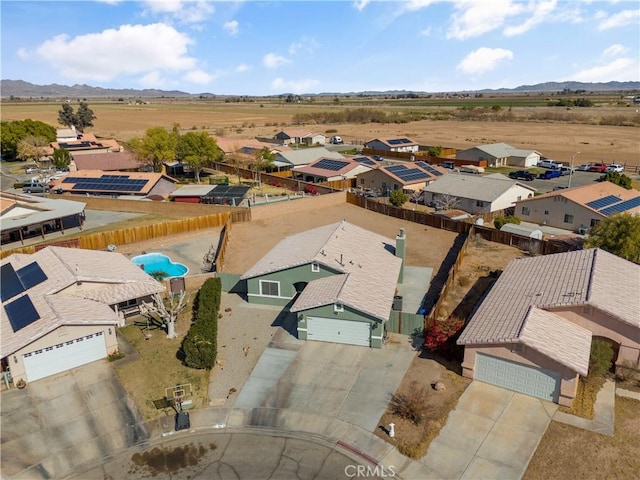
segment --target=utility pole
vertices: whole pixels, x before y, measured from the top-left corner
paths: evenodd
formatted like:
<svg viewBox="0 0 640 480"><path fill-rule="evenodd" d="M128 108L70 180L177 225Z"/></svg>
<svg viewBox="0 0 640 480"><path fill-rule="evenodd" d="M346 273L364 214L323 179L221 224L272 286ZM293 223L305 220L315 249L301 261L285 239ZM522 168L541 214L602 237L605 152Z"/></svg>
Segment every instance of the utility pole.
<svg viewBox="0 0 640 480"><path fill-rule="evenodd" d="M571 183L573 171L574 160L577 155L581 153L581 152L577 151L571 158L570 167L569 177L568 186L569 189L571 187Z"/></svg>

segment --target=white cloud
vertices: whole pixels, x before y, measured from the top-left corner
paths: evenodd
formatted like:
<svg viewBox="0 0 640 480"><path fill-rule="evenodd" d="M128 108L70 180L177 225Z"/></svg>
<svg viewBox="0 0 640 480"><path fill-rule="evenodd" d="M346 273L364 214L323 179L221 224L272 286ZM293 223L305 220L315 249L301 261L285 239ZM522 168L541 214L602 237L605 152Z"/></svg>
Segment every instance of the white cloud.
<svg viewBox="0 0 640 480"><path fill-rule="evenodd" d="M624 27L622 26L633 25L637 26L640 21L640 9L636 10L624 10L622 11L607 17L603 12L599 12L596 16L597 19L602 20L597 28L601 31L613 28Z"/></svg>
<svg viewBox="0 0 640 480"><path fill-rule="evenodd" d="M291 60L273 53L267 53L263 58L263 64L268 68L274 69L284 65L292 63Z"/></svg>
<svg viewBox="0 0 640 480"><path fill-rule="evenodd" d="M640 66L637 59L625 58L618 58L607 64L597 66L582 70L568 77L567 80L586 82L607 82L616 80L619 81L640 81Z"/></svg>
<svg viewBox="0 0 640 480"><path fill-rule="evenodd" d="M304 36L297 42L292 43L288 49L289 54L294 55L300 51L303 51L310 54L320 45L313 37Z"/></svg>
<svg viewBox="0 0 640 480"><path fill-rule="evenodd" d="M232 36L236 36L239 32L239 23L235 20L227 22L223 25L223 28Z"/></svg>
<svg viewBox="0 0 640 480"><path fill-rule="evenodd" d="M470 53L457 65L456 69L461 71L466 74L483 74L496 68L502 62L513 59L513 53L509 50L498 48L492 48L482 47Z"/></svg>
<svg viewBox="0 0 640 480"><path fill-rule="evenodd" d="M318 80L306 79L298 81L286 81L281 78L277 78L272 81L271 87L273 90L290 92L295 93L309 93L311 89L320 84Z"/></svg>
<svg viewBox="0 0 640 480"><path fill-rule="evenodd" d="M361 11L369 4L371 0L356 0L354 3L355 8L359 11Z"/></svg>
<svg viewBox="0 0 640 480"><path fill-rule="evenodd" d="M158 71L151 71L142 76L138 81L141 86L145 88L162 88L166 86L166 83Z"/></svg>
<svg viewBox="0 0 640 480"><path fill-rule="evenodd" d="M252 68L248 65L244 64L239 64L235 69L236 72L244 72L249 70Z"/></svg>
<svg viewBox="0 0 640 480"><path fill-rule="evenodd" d="M176 19L185 23L198 23L203 21L210 17L215 11L213 3L207 0L143 0L146 6L145 13L157 15L168 15Z"/></svg>
<svg viewBox="0 0 640 480"><path fill-rule="evenodd" d="M557 4L557 0L547 0L534 5L532 15L522 23L516 26L509 26L504 29L504 34L507 36L513 36L525 33L526 32L535 26L549 20L550 16L555 12Z"/></svg>
<svg viewBox="0 0 640 480"><path fill-rule="evenodd" d="M99 3L103 3L112 5L116 5L122 2L124 0L94 0L97 1Z"/></svg>
<svg viewBox="0 0 640 480"><path fill-rule="evenodd" d="M147 25L123 25L116 29L108 29L101 32L77 36L73 38L63 34L46 41L36 48L35 53L39 60L47 63L66 77L77 81L84 80L108 81L122 74L137 74L158 71L181 71L195 69L196 59L188 56L187 50L192 41L187 35L179 32L172 27L161 23Z"/></svg>
<svg viewBox="0 0 640 480"><path fill-rule="evenodd" d="M621 55L627 52L627 48L620 44L614 44L607 48L603 51L602 55L608 57L616 57Z"/></svg>
<svg viewBox="0 0 640 480"><path fill-rule="evenodd" d="M437 3L442 0L412 0L407 2L406 2L402 9L405 11L414 11L425 8L433 4Z"/></svg>
<svg viewBox="0 0 640 480"><path fill-rule="evenodd" d="M16 52L17 56L22 59L27 60L30 56L30 55L27 49L23 48L19 48Z"/></svg>
<svg viewBox="0 0 640 480"><path fill-rule="evenodd" d="M204 85L211 83L215 78L215 76L203 71L204 70L196 69L188 72L183 76L183 80L187 82L199 84Z"/></svg>
<svg viewBox="0 0 640 480"><path fill-rule="evenodd" d="M502 27L508 17L521 13L523 7L510 0L492 0L490 3L483 0L459 0L454 3L456 11L451 17L452 23L447 33L447 38L452 38L462 40L469 38L476 37L498 28Z"/></svg>

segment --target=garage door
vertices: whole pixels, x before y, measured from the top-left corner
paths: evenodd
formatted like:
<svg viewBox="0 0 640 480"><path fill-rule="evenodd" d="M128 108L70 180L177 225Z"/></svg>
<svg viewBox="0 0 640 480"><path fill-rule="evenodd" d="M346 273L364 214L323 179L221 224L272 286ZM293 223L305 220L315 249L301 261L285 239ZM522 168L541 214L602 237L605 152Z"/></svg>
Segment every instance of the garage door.
<svg viewBox="0 0 640 480"><path fill-rule="evenodd" d="M316 317L307 317L307 340L313 340L330 342L366 346L370 346L370 324L365 322L348 321L330 318Z"/></svg>
<svg viewBox="0 0 640 480"><path fill-rule="evenodd" d="M107 357L106 345L103 332L99 332L94 334L71 340L49 347L28 353L23 355L27 379L30 382L92 362Z"/></svg>
<svg viewBox="0 0 640 480"><path fill-rule="evenodd" d="M549 401L557 402L560 386L561 376L557 373L492 356L477 353L476 356L475 379Z"/></svg>

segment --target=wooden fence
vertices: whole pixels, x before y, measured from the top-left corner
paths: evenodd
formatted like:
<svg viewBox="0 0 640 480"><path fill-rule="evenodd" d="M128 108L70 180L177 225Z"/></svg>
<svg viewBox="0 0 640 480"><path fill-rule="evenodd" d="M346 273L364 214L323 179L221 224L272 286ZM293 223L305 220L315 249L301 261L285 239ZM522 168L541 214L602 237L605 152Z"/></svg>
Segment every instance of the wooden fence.
<svg viewBox="0 0 640 480"><path fill-rule="evenodd" d="M219 271L223 266L226 252L229 241L232 223L231 218L229 218L226 223L220 235L220 239L218 247L216 251L215 259L214 261L215 271Z"/></svg>

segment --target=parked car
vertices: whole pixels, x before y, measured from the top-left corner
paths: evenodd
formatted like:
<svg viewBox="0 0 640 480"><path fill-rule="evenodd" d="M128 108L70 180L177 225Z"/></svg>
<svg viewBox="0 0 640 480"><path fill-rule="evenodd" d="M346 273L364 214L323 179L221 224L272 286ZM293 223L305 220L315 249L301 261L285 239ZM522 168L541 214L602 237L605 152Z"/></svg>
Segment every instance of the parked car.
<svg viewBox="0 0 640 480"><path fill-rule="evenodd" d="M541 179L547 179L556 178L561 176L561 171L558 169L551 169L539 174L538 178Z"/></svg>
<svg viewBox="0 0 640 480"><path fill-rule="evenodd" d="M590 167L588 171L590 172L603 173L607 170L607 165L603 163L595 163L590 166Z"/></svg>
<svg viewBox="0 0 640 480"><path fill-rule="evenodd" d="M43 184L45 183L30 181L32 182L27 182L23 184L23 192L28 194L33 193L49 193L50 189L49 185Z"/></svg>
<svg viewBox="0 0 640 480"><path fill-rule="evenodd" d="M535 179L535 175L525 170L520 170L518 171L513 171L508 174L509 178L519 180L532 181Z"/></svg>
<svg viewBox="0 0 640 480"><path fill-rule="evenodd" d="M385 159L380 155L374 155L372 156L373 160L378 161L382 161Z"/></svg>
<svg viewBox="0 0 640 480"><path fill-rule="evenodd" d="M537 166L542 168L551 169L560 169L563 165L562 163L554 161L555 160L546 159L538 162Z"/></svg>
<svg viewBox="0 0 640 480"><path fill-rule="evenodd" d="M571 167L565 166L560 167L561 175L569 175L574 173L575 171L575 169Z"/></svg>
<svg viewBox="0 0 640 480"><path fill-rule="evenodd" d="M482 167L477 166L473 165L465 165L460 167L460 172L465 173L479 174L484 173L484 168Z"/></svg>
<svg viewBox="0 0 640 480"><path fill-rule="evenodd" d="M339 136L332 136L330 139L330 143L333 144L342 144L344 143L342 138Z"/></svg>
<svg viewBox="0 0 640 480"><path fill-rule="evenodd" d="M605 169L605 173L612 172L624 173L624 168L622 165L618 164L611 164Z"/></svg>
<svg viewBox="0 0 640 480"><path fill-rule="evenodd" d="M574 169L577 171L589 171L591 164L582 164L584 165L580 165Z"/></svg>
<svg viewBox="0 0 640 480"><path fill-rule="evenodd" d="M446 169L453 170L457 167L456 166L455 162L451 161L445 161L441 163L440 162L439 166Z"/></svg>

